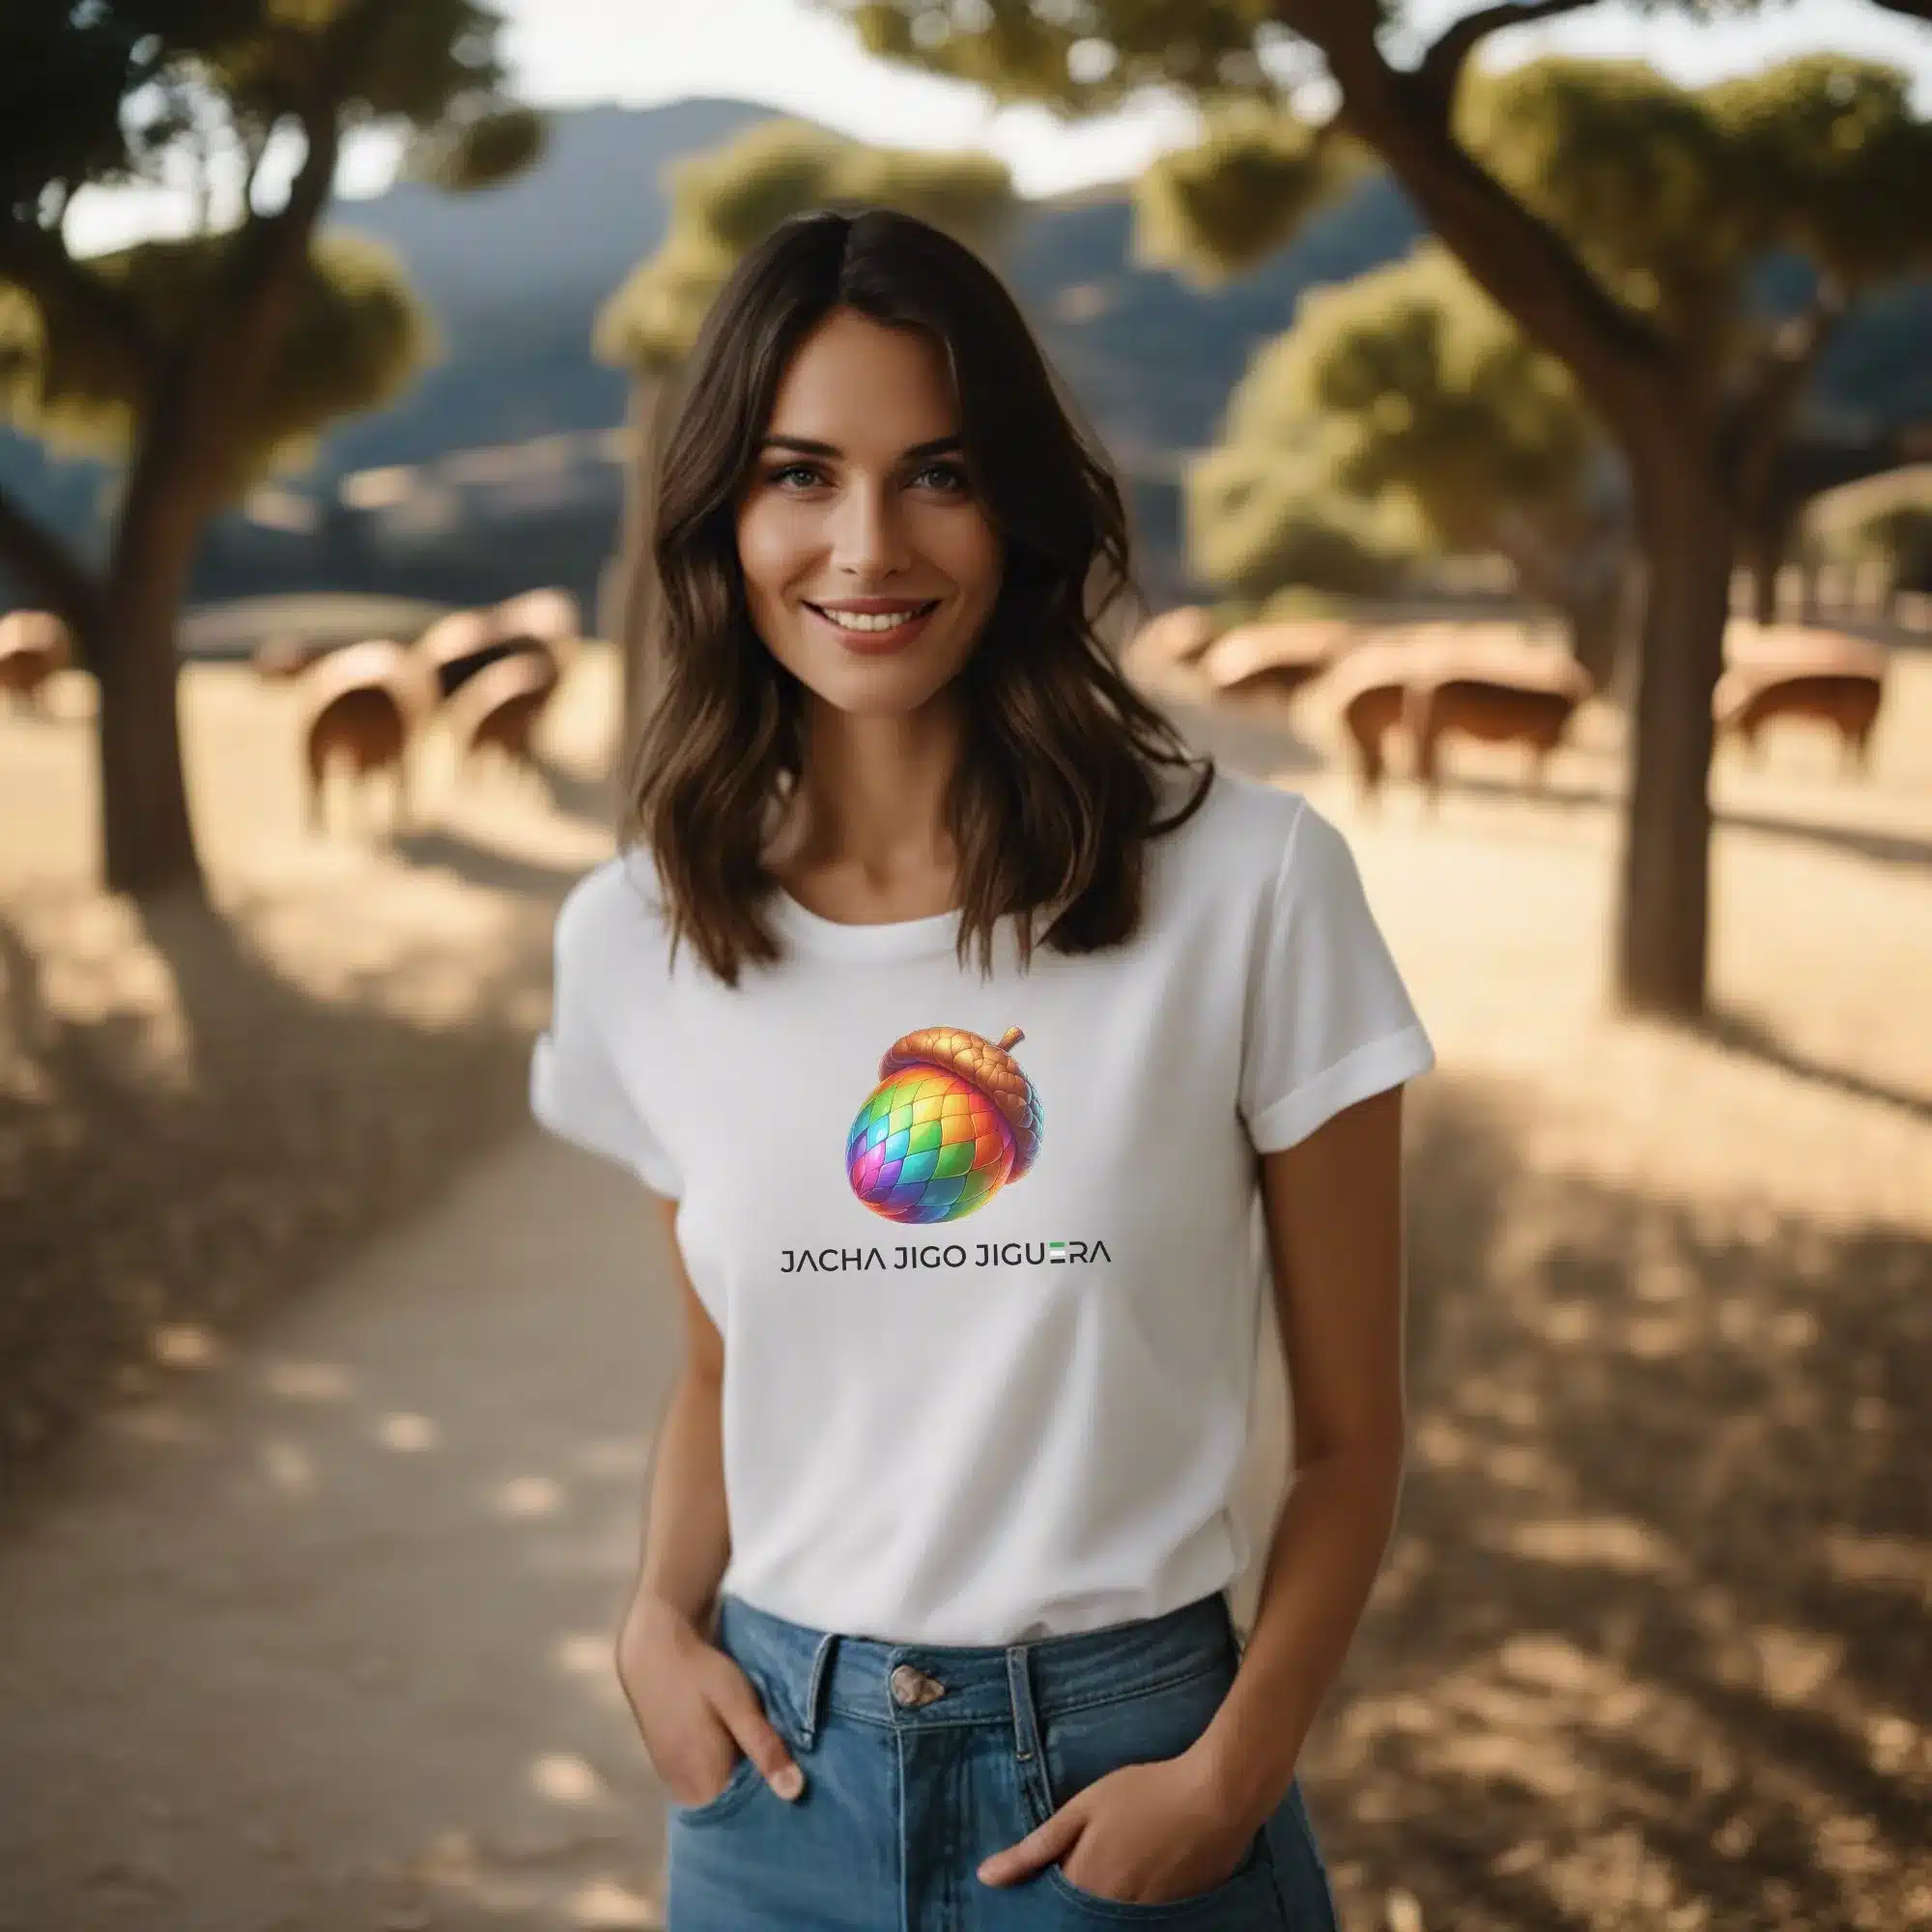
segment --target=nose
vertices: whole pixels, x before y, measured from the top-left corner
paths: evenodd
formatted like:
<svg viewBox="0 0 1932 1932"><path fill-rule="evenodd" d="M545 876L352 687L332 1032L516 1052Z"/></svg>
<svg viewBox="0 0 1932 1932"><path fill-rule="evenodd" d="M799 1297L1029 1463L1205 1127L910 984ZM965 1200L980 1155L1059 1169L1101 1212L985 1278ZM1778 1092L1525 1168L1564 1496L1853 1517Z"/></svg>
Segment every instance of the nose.
<svg viewBox="0 0 1932 1932"><path fill-rule="evenodd" d="M861 479L848 488L836 514L832 559L835 568L866 582L881 582L904 568L911 557L895 491L890 482L870 482Z"/></svg>

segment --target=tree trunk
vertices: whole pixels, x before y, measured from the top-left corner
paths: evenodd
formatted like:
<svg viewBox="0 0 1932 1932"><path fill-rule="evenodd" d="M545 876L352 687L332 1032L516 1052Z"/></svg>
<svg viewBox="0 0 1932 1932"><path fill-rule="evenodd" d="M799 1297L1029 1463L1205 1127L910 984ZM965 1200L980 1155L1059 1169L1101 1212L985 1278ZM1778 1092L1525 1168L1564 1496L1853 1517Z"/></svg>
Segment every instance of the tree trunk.
<svg viewBox="0 0 1932 1932"><path fill-rule="evenodd" d="M111 596L108 638L87 642L97 672L99 706L97 742L104 880L108 890L148 896L182 889L203 896L204 889L185 791L178 715L178 669L173 611L159 597L117 584Z"/></svg>
<svg viewBox="0 0 1932 1932"><path fill-rule="evenodd" d="M1711 697L1720 671L1737 522L1721 466L1714 454L1702 457L1688 441L1662 444L1636 475L1646 556L1648 586L1630 746L1628 793L1616 916L1614 997L1619 1009L1683 1018L1697 1017L1705 1009L1708 963L1710 813L1708 780L1714 738Z"/></svg>
<svg viewBox="0 0 1932 1932"><path fill-rule="evenodd" d="M186 794L179 726L177 629L203 517L185 476L166 477L155 452L143 452L139 488L130 487L108 568L101 635L88 643L99 685L98 749L104 882L109 890L145 896L185 890L203 896L204 887Z"/></svg>
<svg viewBox="0 0 1932 1932"><path fill-rule="evenodd" d="M622 688L621 724L612 761L621 785L628 781L644 722L657 696L661 670L656 643L659 609L658 584L651 545L655 517L658 457L670 417L677 385L672 374L638 375L633 384L628 408L631 452L626 483L618 601Z"/></svg>
<svg viewBox="0 0 1932 1932"><path fill-rule="evenodd" d="M1623 576L1620 571L1610 582L1580 590L1564 611L1571 653L1600 693L1610 695L1618 688L1619 661L1625 642L1625 604Z"/></svg>

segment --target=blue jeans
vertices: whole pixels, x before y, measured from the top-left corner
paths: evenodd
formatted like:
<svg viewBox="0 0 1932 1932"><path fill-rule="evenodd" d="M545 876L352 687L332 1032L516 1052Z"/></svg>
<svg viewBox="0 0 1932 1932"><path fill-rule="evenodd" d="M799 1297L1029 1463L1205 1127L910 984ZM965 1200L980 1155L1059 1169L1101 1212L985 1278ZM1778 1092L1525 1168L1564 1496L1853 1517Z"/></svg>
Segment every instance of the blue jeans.
<svg viewBox="0 0 1932 1932"><path fill-rule="evenodd" d="M808 1778L798 1801L781 1800L742 1753L722 1792L704 1804L668 1806L668 1932L1030 1932L1139 1924L1206 1932L1338 1932L1336 1910L1297 1780L1257 1833L1230 1877L1208 1891L1164 1904L1117 1902L1076 1888L1055 1863L1002 1887L977 1878L981 1861L1026 1836L1077 1792L1122 1765L1175 1757L1200 1738L1232 1685L1242 1649L1222 1592L1158 1617L1000 1647L895 1644L810 1629L724 1595L713 1639L743 1669Z"/></svg>

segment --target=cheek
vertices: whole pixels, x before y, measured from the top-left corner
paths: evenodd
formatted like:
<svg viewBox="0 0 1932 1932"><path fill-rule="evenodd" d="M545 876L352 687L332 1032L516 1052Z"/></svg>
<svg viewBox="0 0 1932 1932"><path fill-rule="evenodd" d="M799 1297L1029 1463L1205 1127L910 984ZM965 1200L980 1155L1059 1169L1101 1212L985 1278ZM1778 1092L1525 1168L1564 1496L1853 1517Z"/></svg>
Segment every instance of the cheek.
<svg viewBox="0 0 1932 1932"><path fill-rule="evenodd" d="M1002 569L1002 551L996 532L982 519L961 520L946 531L944 551L939 559L952 580L963 586L969 586L980 602L989 602L997 591Z"/></svg>
<svg viewBox="0 0 1932 1932"><path fill-rule="evenodd" d="M750 509L739 521L737 534L740 567L753 595L780 597L802 564L805 549L796 520L762 505Z"/></svg>

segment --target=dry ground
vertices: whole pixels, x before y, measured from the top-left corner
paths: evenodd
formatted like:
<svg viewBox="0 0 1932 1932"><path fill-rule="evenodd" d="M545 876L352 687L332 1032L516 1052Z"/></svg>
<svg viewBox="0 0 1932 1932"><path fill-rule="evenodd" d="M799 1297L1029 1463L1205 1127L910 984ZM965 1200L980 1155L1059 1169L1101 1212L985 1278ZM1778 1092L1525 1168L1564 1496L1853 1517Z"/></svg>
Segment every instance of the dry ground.
<svg viewBox="0 0 1932 1932"><path fill-rule="evenodd" d="M416 749L417 829L386 845L384 781L355 796L336 774L327 838L303 834L298 700L293 686L263 684L244 664L190 666L181 699L193 811L218 919L169 906L145 915L97 891L91 685L75 672L55 681L47 714L0 709L0 1275L9 1290L0 1311L0 1477L15 1469L109 1378L136 1387L153 1339L183 1320L242 1320L288 1279L304 1280L524 1119L527 1037L547 1008L551 909L572 877L609 848L599 770L613 664L600 645L573 668L546 727L547 789L487 766L460 787L437 726Z"/></svg>
<svg viewBox="0 0 1932 1932"><path fill-rule="evenodd" d="M1350 1930L1894 1928L1932 1924L1932 1416L1923 1400L1932 1326L1932 657L1899 658L1868 780L1839 780L1822 743L1774 733L1761 770L1722 753L1715 777L1713 1026L1695 1033L1605 1019L1602 993L1619 778L1615 718L1592 709L1536 798L1508 753L1451 748L1452 783L1433 822L1400 781L1377 812L1359 808L1318 700L1212 712L1179 680L1163 693L1190 737L1308 792L1345 827L1442 1060L1409 1097L1412 1458L1400 1530L1356 1645L1302 1763ZM110 1326L69 1361L76 1381L142 1348L159 1391L120 1410L122 1442L185 1446L154 1482L117 1463L60 1513L23 1505L0 1560L19 1762L50 1790L3 1868L67 1907L58 1929L644 1924L659 1826L598 1658L598 1605L622 1581L649 1403L545 1347L546 1285L489 1210L565 1184L535 1150L500 1150L436 1210L488 1229L473 1284L442 1247L403 1232L269 1323L273 1304L476 1155L519 1112L524 1046L544 1007L549 914L560 886L606 848L593 757L610 668L593 659L566 691L551 792L430 789L433 826L390 851L299 840L287 697L232 669L196 671L187 694L201 823L228 926L143 930L82 884L90 855L85 721L0 719L0 1201L9 1339L34 1331L14 1293L109 1295ZM373 1888L385 1821L427 1819L514 1710L598 1742L535 1755L521 1787L523 1849L419 1832L418 1857ZM492 1678L562 1577L595 1583L551 1671ZM630 1236L608 1189L563 1222L585 1271ZM487 1489L492 1522L562 1514L512 1565L471 1521ZM600 1819L602 1852L531 1838L530 1811ZM307 1494L309 1530L280 1551L249 1511ZM238 1327L251 1378L192 1379ZM454 1614L412 1630L394 1606L430 1587ZM335 1402L334 1433L303 1436L286 1406ZM209 1800L167 1788L185 1737ZM1255 1507L1282 1423L1274 1404L1257 1439ZM582 1769L602 1749L611 1801Z"/></svg>

